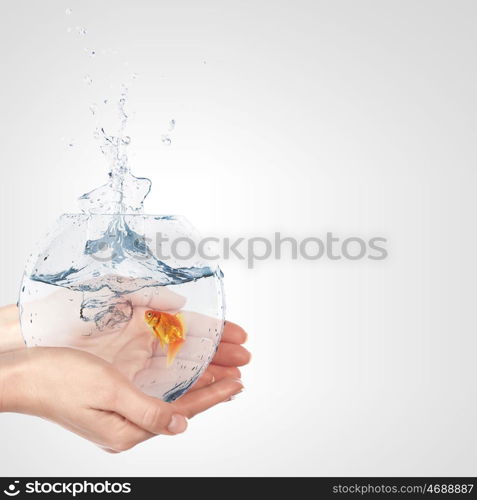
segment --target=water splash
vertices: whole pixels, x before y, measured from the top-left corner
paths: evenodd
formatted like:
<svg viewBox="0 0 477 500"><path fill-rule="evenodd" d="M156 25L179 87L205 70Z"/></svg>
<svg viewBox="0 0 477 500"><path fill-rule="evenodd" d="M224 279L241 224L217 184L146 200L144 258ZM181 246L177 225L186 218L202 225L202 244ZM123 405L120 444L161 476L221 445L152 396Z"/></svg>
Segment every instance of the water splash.
<svg viewBox="0 0 477 500"><path fill-rule="evenodd" d="M134 176L130 170L128 158L128 147L132 140L125 132L128 120L128 114L126 108L128 93L128 88L123 85L118 104L118 109L120 126L116 135L109 135L103 127L96 128L94 136L100 142L100 149L109 164L109 181L104 185L80 197L80 206L83 212L92 214L96 213L107 214L125 214L142 213L145 199L151 190L151 183L149 179Z"/></svg>
<svg viewBox="0 0 477 500"><path fill-rule="evenodd" d="M168 132L170 133L163 134L161 138L162 143L166 146L170 146L172 143L172 139L170 135L171 132L173 132L175 128L176 124L176 122L173 118L169 123Z"/></svg>

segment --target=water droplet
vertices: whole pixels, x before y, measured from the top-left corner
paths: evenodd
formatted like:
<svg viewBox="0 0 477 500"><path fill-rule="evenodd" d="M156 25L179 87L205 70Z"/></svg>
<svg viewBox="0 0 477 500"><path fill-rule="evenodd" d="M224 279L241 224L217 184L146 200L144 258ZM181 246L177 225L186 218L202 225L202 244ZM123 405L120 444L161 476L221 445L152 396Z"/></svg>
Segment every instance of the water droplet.
<svg viewBox="0 0 477 500"><path fill-rule="evenodd" d="M89 108L92 114L95 115L98 109L98 107L96 103L91 103L93 104L90 104Z"/></svg>
<svg viewBox="0 0 477 500"><path fill-rule="evenodd" d="M89 85L92 85L93 81L90 75L88 74L84 76L84 82Z"/></svg>
<svg viewBox="0 0 477 500"><path fill-rule="evenodd" d="M65 11L66 16L67 15L71 15L73 11L72 10L71 8L67 8Z"/></svg>
<svg viewBox="0 0 477 500"><path fill-rule="evenodd" d="M138 78L138 74L137 73L133 73L131 76L132 79L135 80Z"/></svg>
<svg viewBox="0 0 477 500"><path fill-rule="evenodd" d="M95 57L96 55L96 50L93 48L86 48L84 49L87 54L91 57Z"/></svg>
<svg viewBox="0 0 477 500"><path fill-rule="evenodd" d="M74 142L70 141L68 141L68 144L67 144L69 148L73 148L74 146Z"/></svg>
<svg viewBox="0 0 477 500"><path fill-rule="evenodd" d="M169 124L169 131L173 131L175 128L176 123L174 119L172 119Z"/></svg>
<svg viewBox="0 0 477 500"><path fill-rule="evenodd" d="M85 36L87 33L87 29L83 27L77 26L76 29L77 33L81 36Z"/></svg>
<svg viewBox="0 0 477 500"><path fill-rule="evenodd" d="M170 137L167 135L162 135L161 139L164 145L168 145L167 146L171 145L172 141Z"/></svg>
<svg viewBox="0 0 477 500"><path fill-rule="evenodd" d="M131 140L132 139L128 136L124 136L123 138L122 136L121 142L122 140L122 144L126 145L130 144Z"/></svg>
<svg viewBox="0 0 477 500"><path fill-rule="evenodd" d="M103 103L106 104L108 103L108 99L104 99Z"/></svg>

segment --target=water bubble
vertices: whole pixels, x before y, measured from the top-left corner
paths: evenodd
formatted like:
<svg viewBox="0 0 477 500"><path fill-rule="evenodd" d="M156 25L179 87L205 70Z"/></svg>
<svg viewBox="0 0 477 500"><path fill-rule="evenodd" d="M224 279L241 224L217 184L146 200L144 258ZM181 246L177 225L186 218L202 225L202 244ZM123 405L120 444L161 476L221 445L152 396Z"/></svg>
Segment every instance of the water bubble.
<svg viewBox="0 0 477 500"><path fill-rule="evenodd" d="M92 85L93 81L90 75L88 74L86 75L85 75L83 79L86 84L88 85Z"/></svg>
<svg viewBox="0 0 477 500"><path fill-rule="evenodd" d="M90 104L89 108L92 114L95 115L98 109L98 105L95 103L91 103L93 104Z"/></svg>
<svg viewBox="0 0 477 500"><path fill-rule="evenodd" d="M173 131L175 129L176 121L173 119L172 119L169 124L169 131Z"/></svg>
<svg viewBox="0 0 477 500"><path fill-rule="evenodd" d="M71 8L67 8L65 11L66 16L67 15L71 15L73 11L72 10Z"/></svg>
<svg viewBox="0 0 477 500"><path fill-rule="evenodd" d="M81 36L85 36L87 33L87 29L83 27L79 26L77 26L76 29L77 33Z"/></svg>
<svg viewBox="0 0 477 500"><path fill-rule="evenodd" d="M86 48L84 49L87 54L91 57L95 57L96 55L96 50L93 48Z"/></svg>
<svg viewBox="0 0 477 500"><path fill-rule="evenodd" d="M129 136L126 136L122 137L121 141L123 145L129 145L131 141L131 138Z"/></svg>
<svg viewBox="0 0 477 500"><path fill-rule="evenodd" d="M67 27L66 31L69 33L73 32L72 31L72 27Z"/></svg>
<svg viewBox="0 0 477 500"><path fill-rule="evenodd" d="M60 140L65 143L65 146L69 149L74 147L75 145L75 141L73 138L69 138L61 137Z"/></svg>
<svg viewBox="0 0 477 500"><path fill-rule="evenodd" d="M168 146L171 145L172 141L170 137L167 135L162 135L161 139L163 144Z"/></svg>

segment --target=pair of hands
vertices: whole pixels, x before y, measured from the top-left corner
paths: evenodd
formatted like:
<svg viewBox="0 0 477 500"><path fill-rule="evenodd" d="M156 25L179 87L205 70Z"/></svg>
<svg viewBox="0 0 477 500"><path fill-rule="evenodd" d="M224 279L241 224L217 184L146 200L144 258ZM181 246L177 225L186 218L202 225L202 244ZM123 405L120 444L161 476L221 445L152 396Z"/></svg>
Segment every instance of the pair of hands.
<svg viewBox="0 0 477 500"><path fill-rule="evenodd" d="M55 422L111 452L120 452L130 449L139 443L159 434L174 435L186 431L188 419L220 403L227 401L243 390L238 367L249 363L250 353L242 346L247 337L242 328L232 323L226 324L221 342L212 363L190 391L174 403L166 403L141 392L132 382L140 370L145 367L153 354L143 345L135 351L137 355L128 361L128 368L124 370L116 362L121 359L121 353L132 346L123 345L113 358L107 361L91 353L75 349L52 347L23 348L17 310L15 305L0 309L0 350L8 351L0 355L0 411L35 415ZM134 319L142 313L143 305L138 305L132 320L124 329L131 338L147 338L142 335L133 336L136 329Z"/></svg>

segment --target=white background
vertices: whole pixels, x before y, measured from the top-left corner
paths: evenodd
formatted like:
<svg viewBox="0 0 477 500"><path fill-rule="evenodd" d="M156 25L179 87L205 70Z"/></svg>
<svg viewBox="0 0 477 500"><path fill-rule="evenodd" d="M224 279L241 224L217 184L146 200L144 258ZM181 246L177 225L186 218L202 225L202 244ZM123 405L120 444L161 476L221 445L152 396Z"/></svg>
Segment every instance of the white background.
<svg viewBox="0 0 477 500"><path fill-rule="evenodd" d="M54 425L27 416L0 415L0 474L5 475L179 475L477 475L476 418L475 222L476 196L476 3L471 1L315 1L242 1L3 0L0 22L0 161L2 176L0 183L0 301L15 302L24 262L37 241L60 213L77 210L76 197L103 183L108 169L91 136L95 124L87 105L102 98L117 98L119 83L139 73L131 89L130 110L137 112L130 128L133 172L150 177L155 184L147 205L147 212L185 214L203 233L227 236L268 236L278 231L298 238L335 232L336 236L388 237L389 258L385 261L264 261L251 271L239 260L224 262L229 318L249 330L253 362L244 372L245 392L232 403L225 404L194 420L185 436L155 439L129 452L114 457ZM170 148L160 142L171 118L177 121ZM99 51L94 60L85 55L85 46ZM81 39L74 27L85 26L89 33ZM88 73L95 82L89 88L82 79Z"/></svg>

